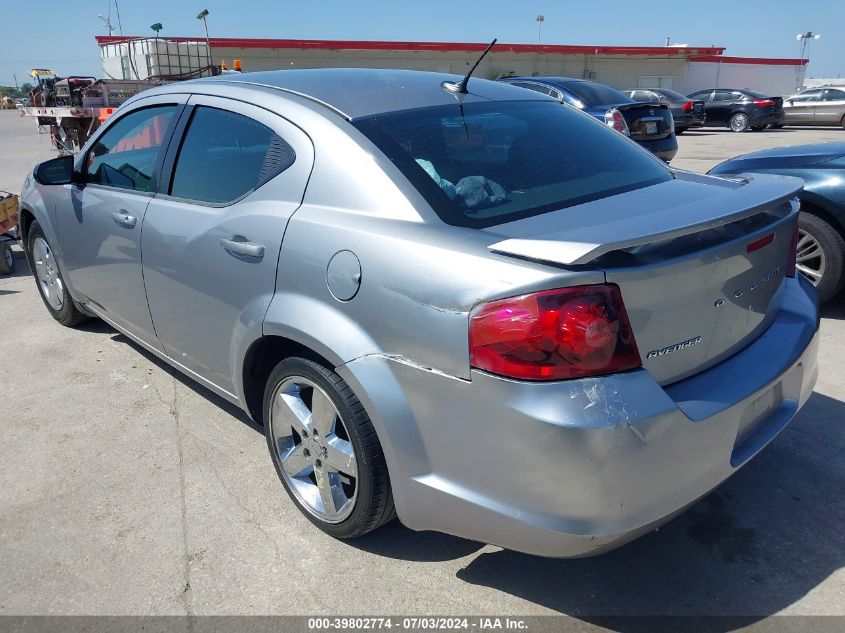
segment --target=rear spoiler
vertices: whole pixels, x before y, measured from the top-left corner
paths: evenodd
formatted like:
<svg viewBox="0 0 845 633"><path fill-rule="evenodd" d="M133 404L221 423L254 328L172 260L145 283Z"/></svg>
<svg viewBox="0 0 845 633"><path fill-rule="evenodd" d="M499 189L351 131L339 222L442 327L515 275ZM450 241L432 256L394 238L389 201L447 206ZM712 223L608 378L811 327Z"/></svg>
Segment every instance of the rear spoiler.
<svg viewBox="0 0 845 633"><path fill-rule="evenodd" d="M685 205L665 207L632 215L627 207L608 209L606 221L592 222L566 230L560 230L536 237L507 239L488 246L491 252L564 265L584 265L605 254L700 232L747 218L764 211L772 211L779 206L784 209L784 215L797 210L796 195L803 189L803 181L797 178L756 174L743 177L735 188L727 189L722 195L705 198ZM577 206L562 212L575 214ZM785 209L784 203L793 203Z"/></svg>

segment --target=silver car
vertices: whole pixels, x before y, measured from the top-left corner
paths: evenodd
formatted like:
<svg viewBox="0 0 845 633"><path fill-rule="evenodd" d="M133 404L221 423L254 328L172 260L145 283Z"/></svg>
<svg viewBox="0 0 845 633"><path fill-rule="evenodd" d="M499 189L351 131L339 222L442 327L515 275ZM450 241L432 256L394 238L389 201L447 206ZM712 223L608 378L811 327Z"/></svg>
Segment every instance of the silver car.
<svg viewBox="0 0 845 633"><path fill-rule="evenodd" d="M272 460L292 501L316 526L338 538L359 536L396 517L414 530L436 530L544 556L583 556L613 548L659 525L726 480L780 432L809 397L817 376L818 316L815 289L794 272L798 179L772 176L725 180L671 169L632 141L590 117L536 92L474 78L463 93L453 75L404 71L330 69L257 73L178 83L144 92L121 107L75 158L60 157L37 166L23 187L21 237L47 310L61 323L70 327L96 315L177 369L239 406L264 426Z"/></svg>
<svg viewBox="0 0 845 633"><path fill-rule="evenodd" d="M775 127L783 127L783 125L804 125L837 126L845 127L845 87L829 87L808 90L792 96L785 99L783 104L784 116L783 124Z"/></svg>

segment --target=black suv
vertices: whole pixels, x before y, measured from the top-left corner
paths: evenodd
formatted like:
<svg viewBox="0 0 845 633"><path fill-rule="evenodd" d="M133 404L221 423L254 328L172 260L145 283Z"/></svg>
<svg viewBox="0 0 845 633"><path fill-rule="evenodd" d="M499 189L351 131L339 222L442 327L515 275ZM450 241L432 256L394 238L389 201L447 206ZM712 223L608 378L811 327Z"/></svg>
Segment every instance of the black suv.
<svg viewBox="0 0 845 633"><path fill-rule="evenodd" d="M709 89L690 94L689 99L704 101L706 117L705 126L712 127L727 127L735 132L743 132L748 130L759 131L765 129L768 125L781 126L784 120L783 101L782 97L772 97L749 90L731 89Z"/></svg>

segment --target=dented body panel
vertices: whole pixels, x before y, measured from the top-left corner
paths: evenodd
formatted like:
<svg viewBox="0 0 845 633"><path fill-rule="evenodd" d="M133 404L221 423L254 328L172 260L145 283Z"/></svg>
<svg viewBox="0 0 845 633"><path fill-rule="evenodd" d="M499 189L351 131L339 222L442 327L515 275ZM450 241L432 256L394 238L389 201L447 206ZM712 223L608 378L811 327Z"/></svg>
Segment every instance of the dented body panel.
<svg viewBox="0 0 845 633"><path fill-rule="evenodd" d="M441 531L538 555L565 557L594 555L622 544L663 523L723 482L782 429L811 394L817 375L818 323L813 289L801 279L789 279L776 299L775 318L769 328L743 351L710 370L663 388L643 369L610 376L549 383L518 382L473 371L470 380L459 380L381 355L363 357L338 368L371 413L387 455L397 511L403 522L413 529Z"/></svg>

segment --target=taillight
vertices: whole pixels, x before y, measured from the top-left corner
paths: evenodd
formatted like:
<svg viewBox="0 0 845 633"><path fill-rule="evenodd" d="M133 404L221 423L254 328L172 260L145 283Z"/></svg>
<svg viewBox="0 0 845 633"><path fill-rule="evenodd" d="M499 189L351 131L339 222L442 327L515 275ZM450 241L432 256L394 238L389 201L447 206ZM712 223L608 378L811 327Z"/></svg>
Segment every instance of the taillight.
<svg viewBox="0 0 845 633"><path fill-rule="evenodd" d="M790 249L786 272L786 276L795 278L797 270L797 248L799 240L799 231L797 226L792 237L792 241Z"/></svg>
<svg viewBox="0 0 845 633"><path fill-rule="evenodd" d="M682 110L685 111L692 111L694 107L692 101L688 101L683 105Z"/></svg>
<svg viewBox="0 0 845 633"><path fill-rule="evenodd" d="M629 135L629 129L624 117L620 111L616 109L610 109L605 114L605 123L617 131L626 135Z"/></svg>
<svg viewBox="0 0 845 633"><path fill-rule="evenodd" d="M760 107L769 107L774 105L775 101L772 99L757 99L753 101L753 105Z"/></svg>
<svg viewBox="0 0 845 633"><path fill-rule="evenodd" d="M528 380L557 380L613 373L641 367L641 360L618 286L608 284L584 286L533 293L478 305L471 313L469 330L470 360L473 367L507 377Z"/></svg>

